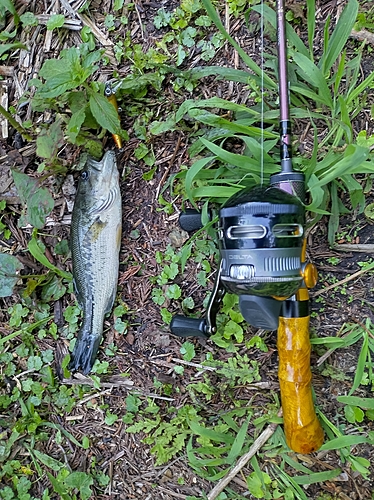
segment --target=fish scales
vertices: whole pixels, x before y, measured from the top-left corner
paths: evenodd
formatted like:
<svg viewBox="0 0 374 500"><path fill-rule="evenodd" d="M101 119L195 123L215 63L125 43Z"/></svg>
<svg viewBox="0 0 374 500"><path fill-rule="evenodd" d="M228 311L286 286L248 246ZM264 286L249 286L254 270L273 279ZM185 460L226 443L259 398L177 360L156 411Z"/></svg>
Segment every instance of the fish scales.
<svg viewBox="0 0 374 500"><path fill-rule="evenodd" d="M71 243L74 284L78 302L83 311L83 322L71 357L70 370L82 369L83 373L89 373L94 363L102 336L104 317L112 309L117 289L119 261L119 254L121 238L121 197L119 183L119 177L114 152L108 151L100 162L89 159L80 179L72 217L71 236Z"/></svg>

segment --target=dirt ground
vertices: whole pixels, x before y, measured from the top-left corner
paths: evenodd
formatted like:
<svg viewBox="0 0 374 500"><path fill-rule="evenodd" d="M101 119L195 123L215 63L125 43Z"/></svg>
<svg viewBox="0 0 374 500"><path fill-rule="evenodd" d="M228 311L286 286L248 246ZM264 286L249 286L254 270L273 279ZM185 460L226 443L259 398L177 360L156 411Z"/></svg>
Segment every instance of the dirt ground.
<svg viewBox="0 0 374 500"><path fill-rule="evenodd" d="M194 372L186 367L185 378L175 375L175 359L180 357L180 347L184 340L171 335L160 315L160 307L151 300L152 278L160 273L162 268L155 258L156 251L164 251L169 244L175 245L175 234L183 239L178 226L178 215L183 199L171 196L167 188L163 195L176 210L170 215L160 209L158 195L167 184L171 174L178 172L181 165L189 165L187 132L180 130L153 137L152 144L157 167L153 180L144 180L143 175L150 168L135 157L134 152L140 141L132 133L133 118L126 117L126 107L129 103L120 101L122 122L131 137L118 156L123 200L123 236L120 259L119 297L128 308L129 327L123 336L114 330L112 317L107 319L104 345L100 352L101 359L109 361L113 368L109 383L90 397L90 405L77 406L63 417L56 415L50 417L61 424L79 440L86 435L92 443L88 450L75 449L68 462L74 470L85 470L93 455L102 470L112 478L104 493L96 493L92 498L102 499L117 498L121 499L162 500L184 499L189 495L198 497L211 490L213 484L198 477L187 464L186 456L182 455L164 466L156 466L148 446L140 440L144 435L126 433L125 424L105 425L102 405L108 405L112 413L125 414L124 400L134 386L142 395L148 395L164 408L171 404L178 409L190 401L184 385ZM317 264L320 280L312 295L313 303L312 330L315 335L336 335L345 321L361 324L367 316L374 321L372 293L374 287L372 274L364 274L348 282L346 297L330 290L323 294L323 289L359 270L357 262L367 259L366 254L329 249L327 242L327 220L323 219L308 234L309 257ZM9 138L0 142L0 200L5 198L15 216L5 215L3 220L11 230L14 244L20 249L19 256L29 274L42 269L25 251L32 229L17 227L17 215L22 210L8 168L16 166L28 174L36 171L35 143L24 143L11 129ZM33 48L28 59L13 60L14 73L8 78L9 103L16 104L30 77L36 74L45 59L58 56L62 48L80 43L78 31L67 31L63 38L52 35L39 25L28 33ZM310 486L306 491L308 498L320 498L324 492L340 499L371 499L374 482L373 468L370 481L365 480L342 463L338 454L333 452L320 452L308 457L308 465L316 472L340 467L342 472L338 480ZM323 376L318 364L319 353L315 351L312 358L316 398L322 410L337 426L336 396L347 393L351 386L359 349L354 347L330 356L330 364L348 376L343 380ZM120 25L115 30L130 30L133 41L147 48L154 46L163 33L155 29L153 19L161 5L168 12L176 7L177 2L167 0L162 2L135 2L135 9L129 11L129 23L126 28ZM54 183L56 207L44 233L44 242L52 259L54 236L68 238L71 213L67 200ZM344 235L338 243L346 243L350 231L356 243L374 243L372 222L362 215L348 216L341 221L340 232ZM240 103L244 100L244 87L207 79L200 83L193 95L209 97L218 95ZM277 372L278 365L275 334L266 334L266 341L270 350L261 360L261 380L273 390L278 391ZM105 32L104 17L112 8L112 0L94 1L90 2L90 21L104 34L109 54L112 33ZM243 19L231 19L232 31L245 50L254 56L259 45L258 34L249 32ZM194 267L189 263L185 276L176 278L186 296L193 296L199 308L208 290L196 284ZM22 2L18 5L37 14L56 10L80 21L63 7L68 3L75 13L83 2ZM167 77L164 81L162 110L175 109L191 94L173 91ZM319 29L323 30L323 21L329 13L334 23L345 2L319 1L317 19ZM241 65L231 47L225 45L209 64L232 66ZM307 151L312 149L313 137L304 122L294 123L294 136L303 139L302 148ZM207 350L223 360L231 355L210 342L195 341L202 362ZM55 320L63 332L64 322L61 311L74 303L74 296L67 294L54 306ZM114 70L122 77L128 74L129 64L106 66L98 77L103 80L111 78ZM66 165L73 164L80 153L76 147L67 145L61 155ZM244 480L239 476L231 483L239 498L249 498ZM17 295L1 300L0 319L4 326L7 320L6 309L18 300ZM169 399L155 392L155 380L172 385L173 391ZM223 402L218 394L210 401L209 415L222 409ZM374 123L365 116L358 116L357 126L360 131L364 120L369 134L373 132ZM358 445L359 455L373 460L373 450L368 445ZM115 358L105 357L104 346L113 342L118 348ZM257 395L259 407L273 397L266 388ZM183 66L204 64L193 50ZM250 400L253 395L246 387L238 387L237 398ZM59 453L52 438L45 446L45 452L57 457ZM42 481L35 484L34 496L39 496L48 483ZM58 340L58 348L61 356L66 352L68 341ZM40 347L56 350L56 344L45 338ZM29 107L25 106L23 120L33 116ZM113 148L112 138L106 136L106 148ZM336 256L340 262L332 266L327 260ZM128 383L117 377L121 373L128 373ZM373 422L365 423L366 430L374 430ZM363 72L371 71L371 64L363 64ZM69 259L64 265L65 270L71 270ZM79 380L63 380L68 386ZM370 390L359 395L370 397ZM323 304L317 301L318 296L324 298ZM299 2L288 2L296 8ZM250 467L244 469L244 474L249 473ZM248 327L248 336L254 332Z"/></svg>

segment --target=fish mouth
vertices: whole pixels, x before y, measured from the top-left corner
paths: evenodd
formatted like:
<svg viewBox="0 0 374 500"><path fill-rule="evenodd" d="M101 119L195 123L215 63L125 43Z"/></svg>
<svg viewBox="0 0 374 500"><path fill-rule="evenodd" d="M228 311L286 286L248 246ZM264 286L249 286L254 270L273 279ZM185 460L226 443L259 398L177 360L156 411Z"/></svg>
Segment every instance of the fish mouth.
<svg viewBox="0 0 374 500"><path fill-rule="evenodd" d="M91 158L88 159L88 166L98 172L107 173L111 172L116 165L116 159L115 154L114 152L109 150L104 154L103 158L99 161L97 161Z"/></svg>

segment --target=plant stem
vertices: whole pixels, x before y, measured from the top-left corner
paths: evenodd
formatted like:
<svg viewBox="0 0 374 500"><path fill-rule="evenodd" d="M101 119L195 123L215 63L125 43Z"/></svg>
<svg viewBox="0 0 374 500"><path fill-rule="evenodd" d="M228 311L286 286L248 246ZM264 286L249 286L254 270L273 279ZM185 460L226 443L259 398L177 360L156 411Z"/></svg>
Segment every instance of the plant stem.
<svg viewBox="0 0 374 500"><path fill-rule="evenodd" d="M9 122L22 136L22 137L28 141L32 141L33 139L25 130L13 117L1 104L0 107L0 112Z"/></svg>

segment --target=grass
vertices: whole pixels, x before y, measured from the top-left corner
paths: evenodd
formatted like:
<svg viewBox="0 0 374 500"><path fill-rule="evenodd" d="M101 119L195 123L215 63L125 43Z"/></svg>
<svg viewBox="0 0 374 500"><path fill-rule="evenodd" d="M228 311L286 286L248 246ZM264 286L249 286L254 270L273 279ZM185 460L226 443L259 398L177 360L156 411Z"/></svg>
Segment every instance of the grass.
<svg viewBox="0 0 374 500"><path fill-rule="evenodd" d="M1 499L33 500L35 485L44 484L43 500L58 496L65 500L86 499L105 494L110 480L92 454L84 472L72 465L72 454L94 447L95 435L67 431L59 420L73 413L82 399L89 398L84 407L87 412L98 410L105 425L116 429L119 424L147 445L157 465L167 464L179 455L206 485L214 485L250 447L268 423L281 423L277 390L260 391L258 384L265 375L262 367L275 344L270 335L254 331L248 339L248 328L237 308L238 297L226 294L218 317L219 327L212 340L218 348L206 349L194 342L184 341L172 364L176 385L154 381L155 398L134 391L126 394L124 410L95 396L113 368L108 361L96 362L91 385L71 385L58 381L50 366L56 361L66 372L66 360L56 360L55 345L60 340L70 341L77 332L80 312L74 301L65 309L63 330L53 321L52 308L57 299L72 293L71 275L46 259L44 242L45 220L54 208L53 195L40 183L67 171L58 153L65 142L99 157L102 152L102 138L106 131L129 138L103 94L103 86L94 79L98 67L110 64L104 53L97 49L93 33L82 30L82 45L63 50L58 59L47 60L32 83L36 93L23 96L31 100L35 114L50 110L54 121L48 125L28 121L15 127L28 140L33 137L39 159L38 180L14 169L12 176L24 208L19 224L34 227L26 251L44 268L40 274L20 277L21 262L9 253L1 253L0 296L9 298L17 285L18 299L4 310L7 334L0 340L0 362L3 379L0 392L0 463ZM144 52L141 45L115 36L115 19L108 13L104 23L113 36L115 58L129 65L132 71L122 80L117 94L133 121L131 132L140 142L134 155L148 167L142 178L152 182L156 166L151 137L178 128L189 131L191 164L169 180L170 191L196 205L220 204L241 188L261 182L278 170L277 139L275 128L278 122L275 53L266 54L264 131L260 128L261 69L227 33L211 1L184 0L173 13L160 9L154 21L156 28L166 32L156 46ZM353 55L346 48L351 28L370 26L372 13L358 13L358 2L350 0L333 30L327 20L320 58L312 50L316 38L315 1L307 0L307 44L303 42L291 25L287 26L290 49L290 87L293 119L309 123L314 135L314 148L305 155L296 154L295 167L305 173L314 225L327 213L329 217L329 243L334 246L342 213L363 212L366 202L361 179L370 180L374 169L371 151L374 139L354 127L355 119L368 103L374 75L361 79L360 68L367 47L358 45ZM374 327L369 319L364 323L344 323L337 336L312 337L312 342L319 355L356 349L357 358L353 379L327 361L319 370L326 381L343 383L346 394L338 396L335 415L319 410L327 438L321 450L332 455L338 467L318 469L297 459L288 451L281 426L250 462L250 472L242 473L247 489L254 498L309 498L303 486L329 482L345 471L356 471L363 479L372 480L366 446L372 448L374 437L370 427L374 417L373 401L366 395L374 388L372 364ZM152 280L152 299L166 328L175 310L196 315L206 306L175 280L193 266L199 291L208 288L215 267L216 245L202 230L179 251L170 246L154 255L160 271ZM252 104L245 106L216 97L204 99L194 97L193 90L206 75L247 85ZM190 47L198 45L203 62L212 59L225 43L231 44L251 71L213 67L186 69ZM190 92L192 97L161 120L154 108L163 103L159 91L168 81L176 94ZM116 331L122 334L128 330L130 313L125 305L118 303L114 311ZM2 2L2 10L13 14L18 32L34 25L32 16L18 18L12 2ZM274 36L275 14L269 5L263 5L264 22L269 37ZM2 57L20 47L12 35L3 33ZM166 190L159 196L160 208L170 215L175 209ZM244 16L246 7L240 0L232 0L227 3L233 16ZM122 2L117 0L114 9L125 27L129 21ZM243 146L243 154L230 153L225 146L232 140ZM62 240L54 251L64 259L68 259L67 243ZM219 498L238 499L235 488L229 486ZM59 30L64 20L60 17L51 19L48 30ZM6 223L0 220L3 239L11 240ZM105 349L109 360L116 355L116 345ZM252 5L255 12L261 12L260 5ZM2 201L1 210L5 213L8 209ZM345 192L346 206L340 200ZM210 29L211 39L203 35Z"/></svg>

